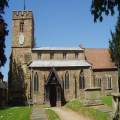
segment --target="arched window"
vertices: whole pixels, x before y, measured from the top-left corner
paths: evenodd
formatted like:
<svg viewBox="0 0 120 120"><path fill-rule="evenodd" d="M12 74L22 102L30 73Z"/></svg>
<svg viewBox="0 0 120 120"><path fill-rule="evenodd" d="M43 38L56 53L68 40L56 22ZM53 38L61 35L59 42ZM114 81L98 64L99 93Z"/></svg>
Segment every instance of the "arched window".
<svg viewBox="0 0 120 120"><path fill-rule="evenodd" d="M79 76L79 89L85 89L85 81L83 71L83 69L82 69Z"/></svg>
<svg viewBox="0 0 120 120"><path fill-rule="evenodd" d="M37 92L39 89L39 81L37 71L34 76L34 92Z"/></svg>
<svg viewBox="0 0 120 120"><path fill-rule="evenodd" d="M79 89L85 89L85 81L84 76L80 75L79 78Z"/></svg>
<svg viewBox="0 0 120 120"><path fill-rule="evenodd" d="M69 89L69 75L68 71L66 71L65 76L65 89Z"/></svg>

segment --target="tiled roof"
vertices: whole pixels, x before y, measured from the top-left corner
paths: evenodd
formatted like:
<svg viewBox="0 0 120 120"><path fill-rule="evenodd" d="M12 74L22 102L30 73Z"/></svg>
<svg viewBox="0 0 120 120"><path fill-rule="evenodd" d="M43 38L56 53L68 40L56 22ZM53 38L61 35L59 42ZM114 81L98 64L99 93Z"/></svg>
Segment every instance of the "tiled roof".
<svg viewBox="0 0 120 120"><path fill-rule="evenodd" d="M32 63L28 66L31 67L70 67L85 66L91 66L91 64L90 64L84 60L34 60L36 61L32 61Z"/></svg>
<svg viewBox="0 0 120 120"><path fill-rule="evenodd" d="M112 62L109 51L108 49L104 49L100 48L102 49L94 48L87 48L89 49L85 49L85 52L86 60L92 64L93 64L93 69L109 69L116 68L115 64L116 63Z"/></svg>
<svg viewBox="0 0 120 120"><path fill-rule="evenodd" d="M40 47L38 48L34 48L31 50L46 50L44 51L51 50L57 50L55 51L62 50L68 50L66 51L72 50L76 51L81 50L83 51L83 49L79 47Z"/></svg>

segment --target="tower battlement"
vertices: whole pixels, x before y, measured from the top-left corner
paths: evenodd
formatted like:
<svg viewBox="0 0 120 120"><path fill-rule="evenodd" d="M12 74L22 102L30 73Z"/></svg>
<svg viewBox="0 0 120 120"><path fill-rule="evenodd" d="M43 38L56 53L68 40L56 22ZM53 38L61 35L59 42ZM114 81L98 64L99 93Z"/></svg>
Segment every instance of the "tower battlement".
<svg viewBox="0 0 120 120"><path fill-rule="evenodd" d="M22 19L26 18L24 19L31 18L33 17L32 12L33 11L13 11L13 19L19 19L24 18Z"/></svg>

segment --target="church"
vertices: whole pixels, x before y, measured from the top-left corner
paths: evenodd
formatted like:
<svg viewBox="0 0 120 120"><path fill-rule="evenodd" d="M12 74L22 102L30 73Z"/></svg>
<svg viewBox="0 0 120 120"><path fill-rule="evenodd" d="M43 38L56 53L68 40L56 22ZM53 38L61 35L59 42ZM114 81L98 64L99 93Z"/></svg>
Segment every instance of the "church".
<svg viewBox="0 0 120 120"><path fill-rule="evenodd" d="M19 105L23 104L27 105L31 99L32 104L47 104L51 106L55 106L64 105L67 101L78 98L79 99L85 99L85 92L87 88L99 88L101 96L104 95L109 95L113 92L118 92L118 73L117 69L115 65L112 61L110 57L109 50L105 49L83 48L82 45L75 47L44 47L34 48L34 20L32 11L13 11L12 22L12 41L10 61L10 67L8 84L8 91L9 103L13 105Z"/></svg>

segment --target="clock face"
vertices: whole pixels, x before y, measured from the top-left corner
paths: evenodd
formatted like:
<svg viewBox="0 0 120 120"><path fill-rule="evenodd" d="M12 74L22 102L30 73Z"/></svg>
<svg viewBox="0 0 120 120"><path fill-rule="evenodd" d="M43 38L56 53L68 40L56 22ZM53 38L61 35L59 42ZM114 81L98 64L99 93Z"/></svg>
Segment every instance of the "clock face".
<svg viewBox="0 0 120 120"><path fill-rule="evenodd" d="M23 33L20 33L19 37L19 41L20 45L23 45L24 41L24 37Z"/></svg>

